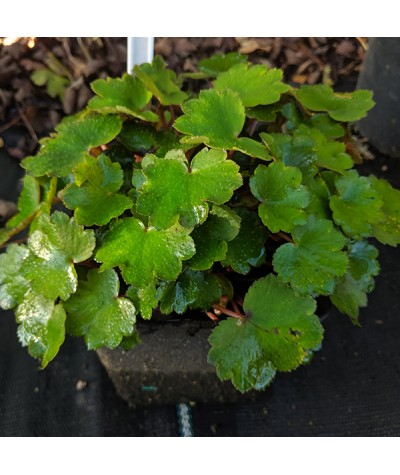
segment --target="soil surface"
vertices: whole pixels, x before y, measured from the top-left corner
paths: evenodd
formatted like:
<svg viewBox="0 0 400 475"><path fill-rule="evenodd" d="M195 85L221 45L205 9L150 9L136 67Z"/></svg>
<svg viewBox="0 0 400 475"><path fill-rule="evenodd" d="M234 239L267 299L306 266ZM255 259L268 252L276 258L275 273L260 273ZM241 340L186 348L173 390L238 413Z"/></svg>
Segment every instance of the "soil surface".
<svg viewBox="0 0 400 475"><path fill-rule="evenodd" d="M8 154L19 160L32 153L38 148L38 138L48 135L64 115L74 113L82 109L92 95L90 84L94 79L122 75L126 69L126 38L0 38L0 135L3 139ZM237 51L247 54L253 62L284 68L285 80L295 84L313 84L323 80L330 84L344 83L348 90L354 89L366 45L366 38L204 38L155 38L155 53L162 55L169 65L178 73L195 71L198 61L212 55ZM38 77L47 79L44 85L38 85Z"/></svg>

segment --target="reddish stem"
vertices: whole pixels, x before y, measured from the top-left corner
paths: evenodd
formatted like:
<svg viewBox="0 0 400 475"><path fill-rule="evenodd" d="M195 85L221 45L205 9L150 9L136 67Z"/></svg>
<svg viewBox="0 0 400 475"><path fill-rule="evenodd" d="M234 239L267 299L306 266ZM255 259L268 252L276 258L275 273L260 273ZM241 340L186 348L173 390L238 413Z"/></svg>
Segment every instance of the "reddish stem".
<svg viewBox="0 0 400 475"><path fill-rule="evenodd" d="M238 319L246 318L245 315L241 314L242 313L237 313L228 309L217 304L214 304L213 307L216 311L217 310L222 313L234 318L240 318Z"/></svg>
<svg viewBox="0 0 400 475"><path fill-rule="evenodd" d="M207 311L205 312L208 317L212 320L215 321L219 321L218 317L214 314L211 312Z"/></svg>

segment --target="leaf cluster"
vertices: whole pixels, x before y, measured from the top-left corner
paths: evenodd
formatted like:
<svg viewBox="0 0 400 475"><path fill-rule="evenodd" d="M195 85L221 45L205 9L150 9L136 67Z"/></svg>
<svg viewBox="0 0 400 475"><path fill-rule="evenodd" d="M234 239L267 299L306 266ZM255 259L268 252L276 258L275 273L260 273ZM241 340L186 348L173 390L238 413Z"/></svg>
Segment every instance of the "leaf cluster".
<svg viewBox="0 0 400 475"><path fill-rule="evenodd" d="M45 367L56 355L67 333L83 337L89 349L138 343L135 319L165 318L172 313L183 315L194 309L219 322L211 334L209 359L221 379L230 379L238 390L264 389L279 371L291 371L305 363L320 346L324 332L316 312L318 297L325 296L357 325L360 307L365 307L379 270L378 251L368 239L372 238L395 247L400 241L400 192L383 179L361 176L356 169L350 122L362 119L373 105L370 91L340 94L325 85L292 87L282 82L282 71L248 63L244 55L234 54L204 59L190 79L200 79L205 87L198 93L187 89L186 77L168 70L161 58L134 68L133 75L95 80L92 85L95 96L85 110L64 120L50 137L42 140L39 153L22 161L26 172L16 214L0 232L1 244L11 241L6 252L0 255L0 306L15 309L20 341ZM12 238L25 230L26 243L12 243Z"/></svg>

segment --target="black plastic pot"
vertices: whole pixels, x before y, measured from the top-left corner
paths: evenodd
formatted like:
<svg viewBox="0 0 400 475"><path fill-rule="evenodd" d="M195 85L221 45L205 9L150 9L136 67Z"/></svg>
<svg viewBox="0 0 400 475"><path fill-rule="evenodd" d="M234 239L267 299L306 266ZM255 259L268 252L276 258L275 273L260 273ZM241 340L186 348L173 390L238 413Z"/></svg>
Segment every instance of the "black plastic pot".
<svg viewBox="0 0 400 475"><path fill-rule="evenodd" d="M99 358L113 382L118 394L132 406L137 406L151 404L173 404L190 401L210 403L236 402L254 400L259 393L254 391L243 395L233 387L230 381L221 382L215 373L215 367L207 362L207 355L210 348L208 338L214 326L213 322L184 320L175 322L153 322L139 323L137 326L142 343L130 351L125 351L119 348L112 350L103 348L97 351Z"/></svg>
<svg viewBox="0 0 400 475"><path fill-rule="evenodd" d="M361 134L366 137L371 144L381 152L393 157L400 157L400 38L369 38L368 49L357 84L357 89L372 89L376 106L369 112L367 117L361 120L358 124Z"/></svg>
<svg viewBox="0 0 400 475"><path fill-rule="evenodd" d="M215 367L207 362L207 358L210 347L208 338L216 324L211 321L201 320L186 320L178 316L176 320L141 322L136 325L142 342L132 350L125 351L119 347L113 350L103 348L96 351L116 389L117 393L133 407L152 404L159 405L174 404L191 401L202 403L232 403L256 400L261 393L254 390L243 394L236 390L230 381L222 381L217 377ZM327 318L332 307L329 299L319 298L317 312L322 322Z"/></svg>

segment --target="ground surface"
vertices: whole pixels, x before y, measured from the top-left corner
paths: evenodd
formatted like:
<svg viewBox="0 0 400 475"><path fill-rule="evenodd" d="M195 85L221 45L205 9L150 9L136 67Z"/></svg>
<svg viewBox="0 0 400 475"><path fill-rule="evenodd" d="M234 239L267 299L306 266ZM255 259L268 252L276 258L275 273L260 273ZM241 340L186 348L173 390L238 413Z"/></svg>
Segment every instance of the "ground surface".
<svg viewBox="0 0 400 475"><path fill-rule="evenodd" d="M400 436L400 348L398 344L400 333L400 249L380 247L382 271L369 302L369 307L361 312L362 328L353 327L346 317L334 311L325 322L325 339L323 349L317 353L311 365L291 374L279 375L273 385L256 402L231 405L196 405L192 408L194 433L199 436L301 436L314 435L337 436ZM55 361L44 371L38 371L36 363L18 343L13 315L4 311L0 316L0 436L104 436L175 436L179 434L175 406L131 409L117 396L95 353L87 352L81 340L69 338ZM49 131L65 112L78 107L77 102L70 108L58 98L50 99L44 89L27 83L30 71L24 59L43 63L49 50L65 64L92 65L87 75L73 77L75 82L82 78L74 90L76 101L91 79L106 74L119 75L125 67L123 39L72 40L40 39L31 50L23 41L9 47L0 46L0 126L6 146L1 153L0 198L15 199L17 193L15 184L20 172L18 159L36 148L35 137ZM319 81L328 64L331 68L330 76L340 85L345 82L353 87L362 54L360 40L339 38L267 39L208 39L157 39L157 49L176 68L190 70L197 59L217 51L230 51L246 47L256 60L285 66L287 80L310 81ZM379 157L363 165L363 171L385 177L400 187L400 161ZM304 54L298 63L292 63L294 55ZM29 88L30 92L23 93L24 88Z"/></svg>

